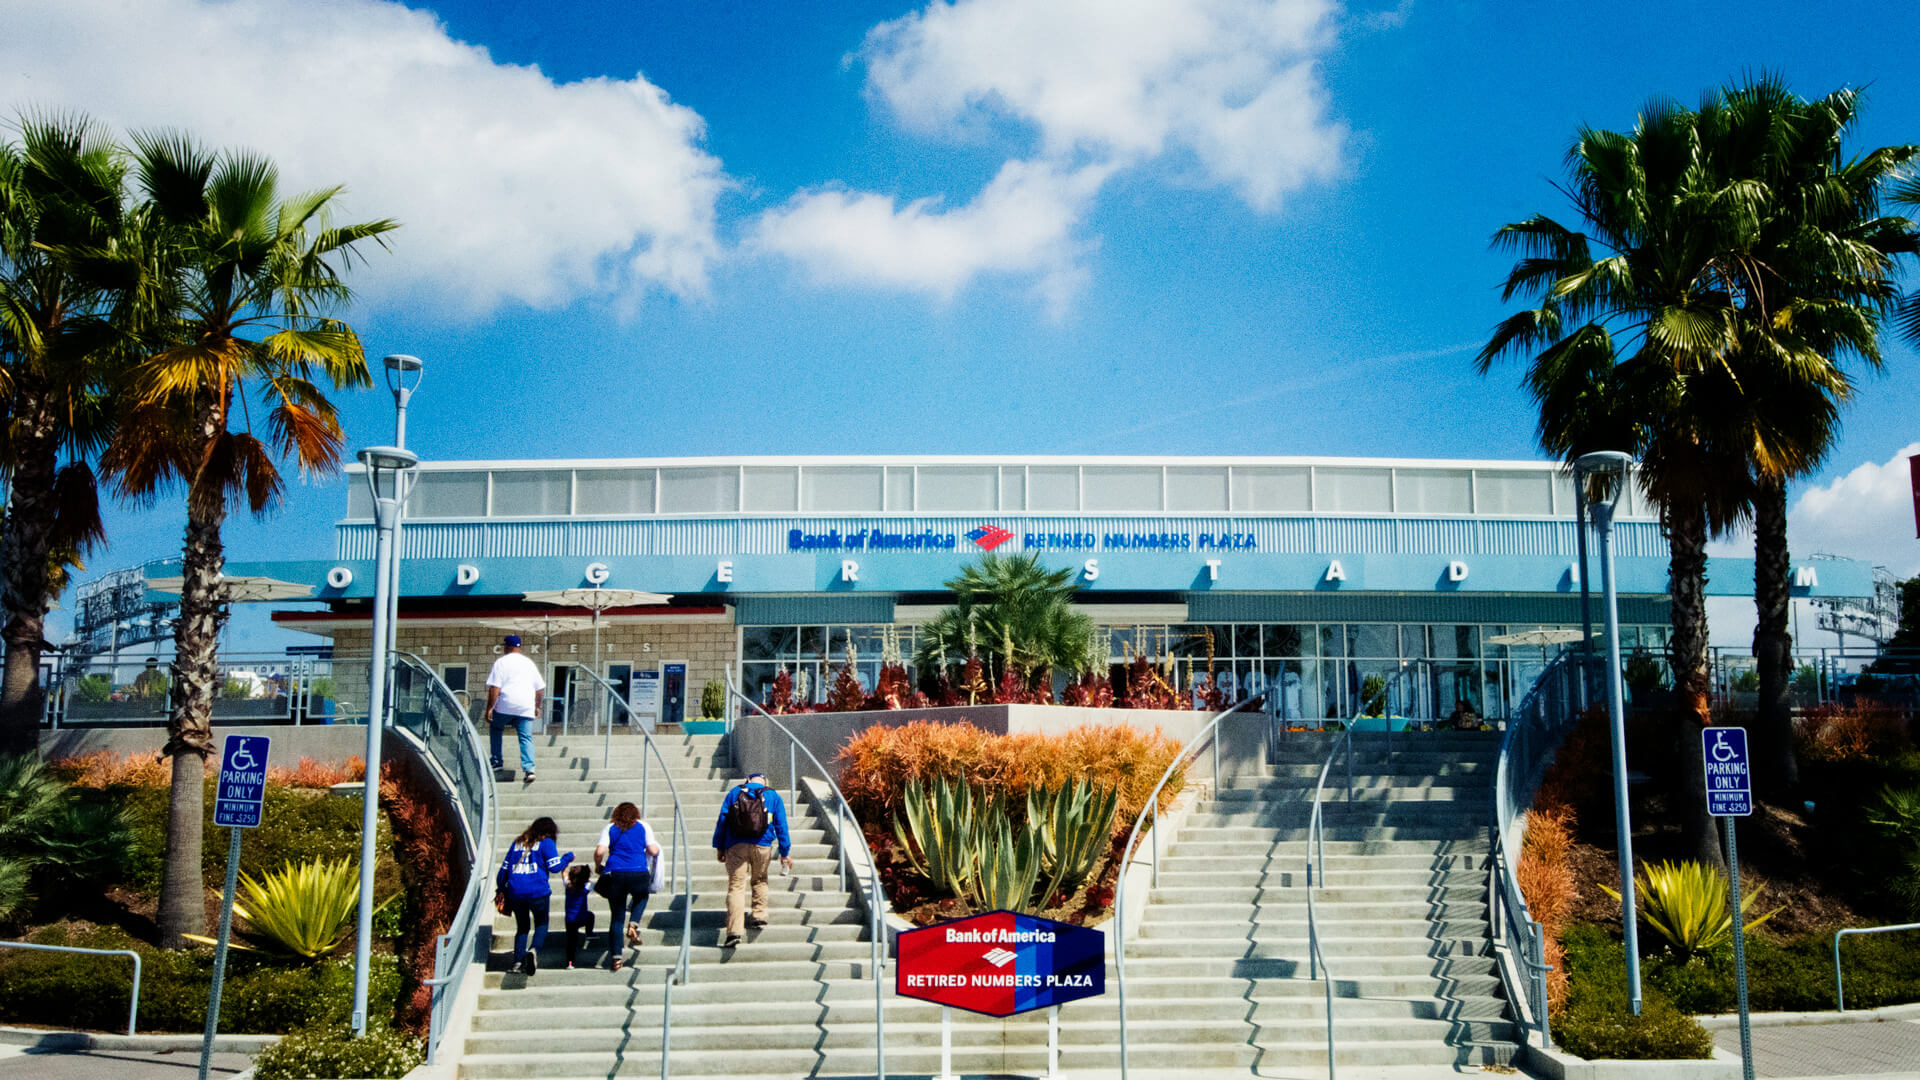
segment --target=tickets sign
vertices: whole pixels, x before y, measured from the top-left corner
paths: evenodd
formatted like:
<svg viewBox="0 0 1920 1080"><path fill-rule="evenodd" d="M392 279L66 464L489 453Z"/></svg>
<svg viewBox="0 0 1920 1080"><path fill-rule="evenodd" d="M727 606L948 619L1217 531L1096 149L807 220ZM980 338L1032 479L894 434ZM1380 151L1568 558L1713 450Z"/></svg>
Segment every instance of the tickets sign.
<svg viewBox="0 0 1920 1080"><path fill-rule="evenodd" d="M900 995L985 1014L1002 1017L1104 994L1104 934L1097 930L1008 911L996 911L902 933L897 941L896 992Z"/></svg>

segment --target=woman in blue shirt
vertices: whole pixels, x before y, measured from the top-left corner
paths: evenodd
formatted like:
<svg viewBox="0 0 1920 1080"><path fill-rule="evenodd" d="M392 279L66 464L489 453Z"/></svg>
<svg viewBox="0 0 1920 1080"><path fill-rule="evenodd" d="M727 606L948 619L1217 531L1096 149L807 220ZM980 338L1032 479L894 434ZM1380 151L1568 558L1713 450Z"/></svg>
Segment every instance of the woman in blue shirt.
<svg viewBox="0 0 1920 1080"><path fill-rule="evenodd" d="M556 848L557 826L551 817L540 817L512 842L495 879L497 887L506 899L506 911L513 914L516 928L512 965L530 975L537 971L537 950L544 945L550 919L551 875L565 870L573 860L573 853L560 855ZM528 947L530 925L532 930L531 951Z"/></svg>
<svg viewBox="0 0 1920 1080"><path fill-rule="evenodd" d="M643 915L651 888L653 863L660 851L651 829L641 818L638 807L630 802L621 802L613 812L610 824L604 829L594 853L595 862L611 885L606 892L612 907L609 931L609 949L612 971L622 969L625 942L638 943L639 917Z"/></svg>

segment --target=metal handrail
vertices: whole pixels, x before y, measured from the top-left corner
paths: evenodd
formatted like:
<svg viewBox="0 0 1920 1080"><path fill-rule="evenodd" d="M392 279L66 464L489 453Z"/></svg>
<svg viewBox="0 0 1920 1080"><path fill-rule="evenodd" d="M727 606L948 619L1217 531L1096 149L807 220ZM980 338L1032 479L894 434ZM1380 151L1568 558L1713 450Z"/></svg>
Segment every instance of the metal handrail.
<svg viewBox="0 0 1920 1080"><path fill-rule="evenodd" d="M729 694L745 704L788 737L789 745L789 787L797 786L795 747L811 761L835 796L839 862L842 889L846 884L846 871L849 854L847 840L850 822L866 855L869 869L868 900L871 928L872 950L870 967L875 990L876 1074L878 1080L886 1080L885 1055L884 988L881 978L884 962L884 929L883 914L888 904L878 873L878 860L851 810L847 799L831 773L791 730L742 692L734 682L732 672L728 671L726 677Z"/></svg>
<svg viewBox="0 0 1920 1080"><path fill-rule="evenodd" d="M1186 743L1168 766L1146 800L1128 837L1116 879L1113 939L1120 1025L1120 1070L1123 1080L1128 1076L1129 1064L1128 1018L1126 1004L1125 945L1125 887L1127 872L1149 814L1153 814L1154 879L1157 884L1159 860L1158 802L1161 792L1199 746L1205 743L1211 747L1213 764L1213 792L1216 799L1219 791L1219 763L1218 726L1229 716L1249 709L1264 707L1264 695L1255 695L1217 714Z"/></svg>
<svg viewBox="0 0 1920 1080"><path fill-rule="evenodd" d="M1835 933L1833 947L1836 984L1837 1011L1845 1012L1841 965L1840 942L1842 937L1849 935L1861 935L1901 931L1920 930L1920 923L1911 923L1874 927L1841 929Z"/></svg>
<svg viewBox="0 0 1920 1080"><path fill-rule="evenodd" d="M676 963L680 983L685 985L690 979L692 888L691 881L692 853L683 802L666 761L651 733L637 721L627 702L621 698L616 689L594 672L580 666L575 672L584 674L604 688L627 714L630 728L639 732L652 759L658 760L674 806L674 846L669 852L667 880L671 884L677 870L681 877L681 901L683 925L680 947ZM641 806L645 806L648 800L650 771L648 757L642 756ZM609 715L607 727L609 741L612 723ZM610 755L610 742L603 755ZM608 764L608 758L603 756L603 768Z"/></svg>
<svg viewBox="0 0 1920 1080"><path fill-rule="evenodd" d="M435 975L421 982L431 989L427 1050L429 1064L434 1063L461 985L472 963L483 910L487 910L498 802L492 769L480 767L481 793L480 822L468 821L464 801L455 799L471 847L469 880L448 931L436 938ZM452 693L426 663L411 654L396 654L395 664L410 666L426 676L427 693L441 696L441 703L455 717L473 760L483 766L488 759L478 734L465 710L460 709ZM378 783L378 777L369 777L369 782Z"/></svg>
<svg viewBox="0 0 1920 1080"><path fill-rule="evenodd" d="M138 953L132 950L60 946L18 941L0 941L0 948L14 948L30 950L99 955L122 955L130 957L133 961L134 970L128 1018L127 1036L136 1035L136 1023L142 972L142 961Z"/></svg>
<svg viewBox="0 0 1920 1080"><path fill-rule="evenodd" d="M1317 891L1324 882L1324 800L1326 783L1331 771L1335 756L1344 744L1346 752L1347 802L1351 807L1354 788L1352 759L1354 730L1349 726L1331 742L1316 784L1305 854L1306 868L1310 980L1319 979L1324 985L1327 1038L1327 1063L1329 1080L1334 1080L1336 1072L1333 1006L1333 979L1320 946L1317 924Z"/></svg>

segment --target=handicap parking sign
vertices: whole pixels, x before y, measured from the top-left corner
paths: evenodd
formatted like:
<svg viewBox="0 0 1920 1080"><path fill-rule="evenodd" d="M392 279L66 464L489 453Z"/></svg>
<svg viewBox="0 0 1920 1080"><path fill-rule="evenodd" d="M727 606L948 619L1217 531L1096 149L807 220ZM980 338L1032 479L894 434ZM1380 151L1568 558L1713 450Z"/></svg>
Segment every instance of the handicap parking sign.
<svg viewBox="0 0 1920 1080"><path fill-rule="evenodd" d="M1738 727L1713 726L1702 729L1704 763L1708 811L1713 817L1748 816L1753 813L1751 780L1746 730Z"/></svg>
<svg viewBox="0 0 1920 1080"><path fill-rule="evenodd" d="M261 822L270 738L265 736L229 735L224 742L216 794L214 825L219 826L245 828L258 827Z"/></svg>

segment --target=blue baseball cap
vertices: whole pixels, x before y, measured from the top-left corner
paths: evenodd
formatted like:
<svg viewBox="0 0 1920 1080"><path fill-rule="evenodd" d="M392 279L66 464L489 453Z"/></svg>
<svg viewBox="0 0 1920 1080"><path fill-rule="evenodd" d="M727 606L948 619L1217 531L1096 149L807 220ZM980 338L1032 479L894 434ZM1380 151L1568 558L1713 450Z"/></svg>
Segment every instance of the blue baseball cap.
<svg viewBox="0 0 1920 1080"><path fill-rule="evenodd" d="M508 647L517 647L522 644L521 639L517 634L507 634L504 639L504 645Z"/></svg>

